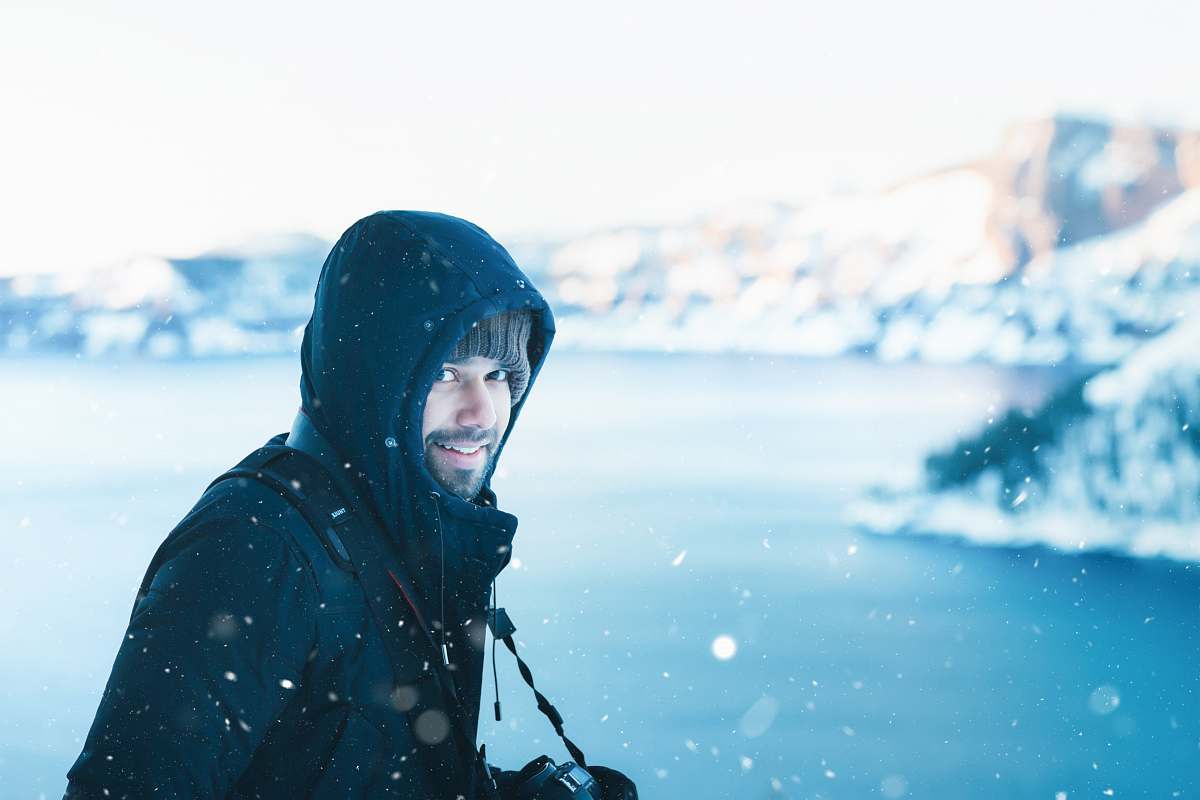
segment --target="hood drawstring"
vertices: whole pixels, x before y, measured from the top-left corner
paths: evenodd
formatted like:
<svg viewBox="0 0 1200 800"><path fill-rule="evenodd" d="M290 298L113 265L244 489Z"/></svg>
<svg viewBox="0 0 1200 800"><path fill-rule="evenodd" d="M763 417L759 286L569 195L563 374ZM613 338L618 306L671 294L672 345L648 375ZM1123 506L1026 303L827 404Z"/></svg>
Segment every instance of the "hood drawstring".
<svg viewBox="0 0 1200 800"><path fill-rule="evenodd" d="M443 664L449 667L450 661L445 635L446 622L445 607L445 555L444 540L440 516L440 507L437 501L441 495L436 491L431 491L431 496L435 510L439 541L440 588L439 593L440 599L439 637Z"/></svg>
<svg viewBox="0 0 1200 800"><path fill-rule="evenodd" d="M501 706L498 695L498 678L496 664L496 636L493 628L492 643L492 662L494 685L495 700L494 705L495 719L497 722L501 721ZM492 594L491 613L489 617L489 621L494 620L496 616L497 594L495 577L493 577L492 586Z"/></svg>

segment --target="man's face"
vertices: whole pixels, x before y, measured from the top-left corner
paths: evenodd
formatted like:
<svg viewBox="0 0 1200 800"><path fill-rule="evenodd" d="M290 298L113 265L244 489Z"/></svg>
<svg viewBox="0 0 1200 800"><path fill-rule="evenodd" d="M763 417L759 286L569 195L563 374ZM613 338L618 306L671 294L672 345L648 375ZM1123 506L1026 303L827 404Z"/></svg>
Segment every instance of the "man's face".
<svg viewBox="0 0 1200 800"><path fill-rule="evenodd" d="M508 425L511 409L510 402L509 371L501 368L498 360L476 356L462 361L445 362L434 381L424 407L422 438L424 443L426 468L444 488L467 500L472 499L482 487L483 477L495 457L495 448ZM467 454L450 449L442 445L452 445L475 452Z"/></svg>

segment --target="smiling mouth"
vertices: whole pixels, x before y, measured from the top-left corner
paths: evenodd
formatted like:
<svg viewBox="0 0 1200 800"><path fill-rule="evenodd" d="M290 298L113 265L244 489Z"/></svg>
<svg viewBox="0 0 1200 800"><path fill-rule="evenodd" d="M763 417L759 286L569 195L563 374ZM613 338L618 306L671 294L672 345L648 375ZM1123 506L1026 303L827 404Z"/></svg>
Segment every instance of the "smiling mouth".
<svg viewBox="0 0 1200 800"><path fill-rule="evenodd" d="M486 446L481 444L460 446L434 442L438 449L445 453L452 462L464 466L473 466L482 461Z"/></svg>
<svg viewBox="0 0 1200 800"><path fill-rule="evenodd" d="M464 444L460 444L448 442L434 442L439 446L445 449L451 449L457 452L469 454L484 447L486 443Z"/></svg>

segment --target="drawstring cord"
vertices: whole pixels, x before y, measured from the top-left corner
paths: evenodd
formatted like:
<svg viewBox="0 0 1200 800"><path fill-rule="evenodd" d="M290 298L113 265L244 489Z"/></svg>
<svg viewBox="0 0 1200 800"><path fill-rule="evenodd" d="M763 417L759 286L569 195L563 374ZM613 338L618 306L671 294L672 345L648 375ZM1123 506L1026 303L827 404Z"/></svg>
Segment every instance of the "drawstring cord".
<svg viewBox="0 0 1200 800"><path fill-rule="evenodd" d="M497 722L501 721L501 707L498 695L498 677L496 665L496 639L495 632L493 629L492 634L492 663L494 684L495 700L494 706L495 718ZM496 615L497 597L496 580L493 576L492 587L492 600L491 619L495 619Z"/></svg>
<svg viewBox="0 0 1200 800"><path fill-rule="evenodd" d="M440 507L437 500L441 495L436 491L431 491L431 497L433 498L439 536L440 592L440 609L439 630L441 651L443 663L449 667L450 661L445 636L445 569L444 538L440 516Z"/></svg>

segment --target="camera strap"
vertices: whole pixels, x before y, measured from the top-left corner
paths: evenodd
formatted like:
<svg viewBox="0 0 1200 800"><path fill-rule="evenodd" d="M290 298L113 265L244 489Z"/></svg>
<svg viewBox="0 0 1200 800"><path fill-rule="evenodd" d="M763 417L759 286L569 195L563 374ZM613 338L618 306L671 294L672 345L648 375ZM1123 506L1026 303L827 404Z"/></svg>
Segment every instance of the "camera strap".
<svg viewBox="0 0 1200 800"><path fill-rule="evenodd" d="M567 737L564 730L562 716L553 704L536 688L532 674L528 666L517 653L516 647L512 636L516 629L505 609L492 607L488 612L488 624L494 638L503 641L516 660L520 674L535 695L538 710L542 712L552 724L556 733L560 736L571 755L580 766L586 768L586 760L582 750ZM501 718L498 699L495 708L497 722Z"/></svg>

